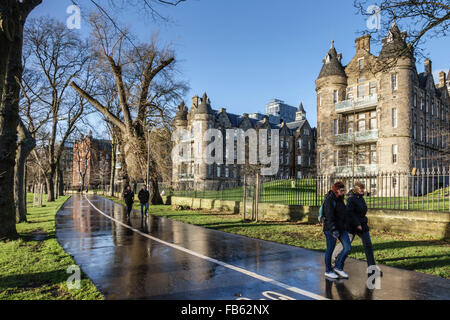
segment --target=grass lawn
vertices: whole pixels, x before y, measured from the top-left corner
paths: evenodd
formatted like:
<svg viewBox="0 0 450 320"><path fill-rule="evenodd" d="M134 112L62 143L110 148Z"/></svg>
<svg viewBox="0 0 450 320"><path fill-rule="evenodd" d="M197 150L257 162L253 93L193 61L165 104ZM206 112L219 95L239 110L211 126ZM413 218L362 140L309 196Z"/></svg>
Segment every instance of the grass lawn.
<svg viewBox="0 0 450 320"><path fill-rule="evenodd" d="M243 222L241 215L221 213L185 210L174 210L169 205L150 206L150 213L157 216L161 216L180 221L204 227L255 238L321 251L325 251L325 241L322 231L322 226L291 222ZM371 230L371 235L374 248L374 252L377 263L430 274L450 279L450 241L431 237L378 231ZM356 237L354 241L350 257L365 260L364 250L360 239ZM125 204L116 198L107 197L119 203ZM134 207L140 210L138 202L135 202Z"/></svg>
<svg viewBox="0 0 450 320"><path fill-rule="evenodd" d="M21 223L16 226L20 237L16 240L7 242L0 242L0 300L24 299L31 300L69 299L70 300L93 299L98 300L104 298L90 280L82 272L81 277L81 288L71 290L66 286L66 281L70 275L66 273L67 268L75 263L71 256L66 253L58 243L55 236L55 214L69 196L60 197L54 203L49 203L43 200L44 207L38 208L32 208L32 194L27 197L28 207L27 223Z"/></svg>

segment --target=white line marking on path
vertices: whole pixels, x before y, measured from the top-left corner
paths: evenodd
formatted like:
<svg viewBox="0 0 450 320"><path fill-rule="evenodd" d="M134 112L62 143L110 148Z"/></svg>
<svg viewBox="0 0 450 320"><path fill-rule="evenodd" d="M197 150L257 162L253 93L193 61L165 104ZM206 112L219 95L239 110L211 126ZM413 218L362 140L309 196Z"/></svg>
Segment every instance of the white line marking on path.
<svg viewBox="0 0 450 320"><path fill-rule="evenodd" d="M130 226L106 214L95 206L85 195L86 200L89 202L92 207L107 218L112 220L126 228L130 229L139 234L150 239L158 242L187 253L200 258L222 266L254 278L274 285L299 294L316 300L329 300L327 298L317 294L298 288L258 274L247 270L218 260L198 253L175 244L167 242L158 238L152 236Z"/></svg>

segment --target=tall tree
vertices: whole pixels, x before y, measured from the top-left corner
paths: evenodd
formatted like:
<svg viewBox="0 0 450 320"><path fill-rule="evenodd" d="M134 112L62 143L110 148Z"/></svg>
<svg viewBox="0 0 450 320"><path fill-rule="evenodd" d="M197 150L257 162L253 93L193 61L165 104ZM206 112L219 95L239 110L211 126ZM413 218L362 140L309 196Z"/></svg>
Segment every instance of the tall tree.
<svg viewBox="0 0 450 320"><path fill-rule="evenodd" d="M185 83L176 79L175 58L173 51L158 48L155 40L149 44L130 45L128 40L131 36L123 31L119 31L105 19L98 16L93 16L90 21L93 28L92 43L97 44L96 55L100 64L104 62L109 68L110 73L114 78L117 95L123 119L118 118L105 103L101 103L87 91L82 89L73 81L71 85L82 97L88 101L114 125L121 131L121 152L124 156L128 175L135 182L145 180L147 169L147 158L146 129L163 124L168 116L174 108L175 100L180 100L187 87ZM158 188L158 174L153 170L149 180L152 205L163 203ZM155 158L150 157L150 168L156 168Z"/></svg>
<svg viewBox="0 0 450 320"><path fill-rule="evenodd" d="M22 55L23 29L27 16L35 7L41 3L41 0L2 0L0 3L0 195L0 239L8 239L15 238L17 235L15 224L16 220L15 204L13 187L14 183L14 172L17 143L17 127L19 123L19 83L22 73Z"/></svg>
<svg viewBox="0 0 450 320"><path fill-rule="evenodd" d="M75 32L70 30L63 24L52 19L42 18L30 20L27 25L25 37L24 48L28 56L26 70L38 75L40 80L34 87L25 82L24 87L32 96L36 98L51 111L49 130L50 136L46 146L47 162L44 167L48 196L48 201L55 201L55 188L54 181L64 149L65 142L73 131L76 123L83 114L85 102L66 90L72 80L86 73L86 79L90 78L89 70L90 66L90 58L87 48L87 44Z"/></svg>

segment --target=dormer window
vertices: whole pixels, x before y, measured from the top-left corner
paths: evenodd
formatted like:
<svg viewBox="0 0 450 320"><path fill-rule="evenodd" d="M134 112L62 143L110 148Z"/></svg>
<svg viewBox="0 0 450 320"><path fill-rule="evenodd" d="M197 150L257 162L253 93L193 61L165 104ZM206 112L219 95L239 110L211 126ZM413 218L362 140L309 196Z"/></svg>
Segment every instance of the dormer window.
<svg viewBox="0 0 450 320"><path fill-rule="evenodd" d="M360 59L358 60L359 64L359 70L362 70L364 67L364 59Z"/></svg>

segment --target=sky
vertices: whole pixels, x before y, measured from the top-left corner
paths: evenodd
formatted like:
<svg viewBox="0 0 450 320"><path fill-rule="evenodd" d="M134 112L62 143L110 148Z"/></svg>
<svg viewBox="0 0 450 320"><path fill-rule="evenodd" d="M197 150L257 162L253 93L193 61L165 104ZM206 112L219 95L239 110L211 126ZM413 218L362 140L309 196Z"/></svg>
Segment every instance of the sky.
<svg viewBox="0 0 450 320"><path fill-rule="evenodd" d="M136 7L126 10L115 10L114 15L124 25L130 28L140 41L149 41L154 33L158 32L162 44L170 44L175 51L181 73L180 77L188 82L190 89L185 98L186 103L190 108L192 95L207 93L214 109L226 108L228 112L239 114L257 112L264 112L266 103L274 97L296 107L302 100L309 121L313 127L317 124L315 82L322 66L322 60L329 49L332 38L338 51L343 53L343 65L350 61L355 52L355 40L366 27L366 17L361 16L353 6L353 0L333 1L327 0L306 1L300 0L188 0L176 7L160 7L162 14L170 17L170 23L156 21ZM425 51L432 61L435 74L442 70L448 71L450 67L450 37L428 40L425 45ZM32 12L31 17L50 16L65 22L69 15L66 10L71 0L43 0L42 4ZM89 30L86 21L81 21L81 34L88 36ZM372 42L372 52L377 55L380 47ZM423 61L417 63L418 72L424 72ZM86 14L90 7L81 6L82 14ZM78 0L82 4L89 0Z"/></svg>

